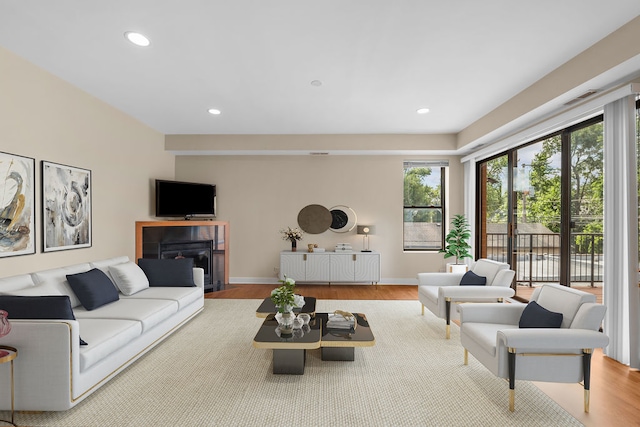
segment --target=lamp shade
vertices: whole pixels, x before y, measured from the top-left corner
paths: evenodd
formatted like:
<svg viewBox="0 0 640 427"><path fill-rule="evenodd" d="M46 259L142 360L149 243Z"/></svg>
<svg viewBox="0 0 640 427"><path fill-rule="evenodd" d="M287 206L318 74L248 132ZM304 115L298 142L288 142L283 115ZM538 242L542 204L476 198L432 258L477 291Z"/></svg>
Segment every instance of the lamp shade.
<svg viewBox="0 0 640 427"><path fill-rule="evenodd" d="M375 234L375 227L371 225L358 225L357 228L357 234L360 235L366 235Z"/></svg>

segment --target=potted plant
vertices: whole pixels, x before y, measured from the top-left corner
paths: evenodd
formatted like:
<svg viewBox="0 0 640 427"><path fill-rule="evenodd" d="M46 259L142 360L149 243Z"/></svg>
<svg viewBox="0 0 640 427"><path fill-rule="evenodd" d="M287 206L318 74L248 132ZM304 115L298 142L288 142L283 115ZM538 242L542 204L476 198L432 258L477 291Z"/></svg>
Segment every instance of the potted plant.
<svg viewBox="0 0 640 427"><path fill-rule="evenodd" d="M294 315L293 314L293 308L300 308L305 305L304 297L294 294L295 284L295 280L289 278L285 275L283 280L278 280L283 284L272 291L270 297L276 308L277 312L275 317L278 322L281 333L287 334L292 332Z"/></svg>
<svg viewBox="0 0 640 427"><path fill-rule="evenodd" d="M458 214L453 217L451 223L451 228L445 239L445 248L439 252L445 254L443 258L455 257L455 264L448 264L447 272L459 271L465 272L468 266L461 261L465 258L474 258L469 252L471 248L469 241L471 234L469 223L464 215ZM453 267L455 266L462 266L460 267Z"/></svg>

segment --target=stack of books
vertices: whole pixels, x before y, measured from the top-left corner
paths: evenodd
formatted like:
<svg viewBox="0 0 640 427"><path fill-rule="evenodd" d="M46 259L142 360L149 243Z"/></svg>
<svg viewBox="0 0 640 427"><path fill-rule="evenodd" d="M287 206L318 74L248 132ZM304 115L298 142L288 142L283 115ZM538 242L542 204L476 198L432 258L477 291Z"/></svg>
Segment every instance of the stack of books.
<svg viewBox="0 0 640 427"><path fill-rule="evenodd" d="M352 330L356 328L356 320L354 315L348 312L336 311L338 312L328 314L327 327L331 329Z"/></svg>
<svg viewBox="0 0 640 427"><path fill-rule="evenodd" d="M350 252L353 250L351 245L347 243L337 243L335 247L335 252Z"/></svg>

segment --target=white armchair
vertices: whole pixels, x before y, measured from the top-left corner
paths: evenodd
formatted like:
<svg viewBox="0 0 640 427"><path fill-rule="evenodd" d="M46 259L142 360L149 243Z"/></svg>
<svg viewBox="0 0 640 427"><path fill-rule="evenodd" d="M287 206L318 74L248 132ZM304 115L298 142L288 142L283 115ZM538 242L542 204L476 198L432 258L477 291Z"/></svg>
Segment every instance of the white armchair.
<svg viewBox="0 0 640 427"><path fill-rule="evenodd" d="M494 374L509 381L509 410L514 411L515 395L515 380L570 383L584 381L584 411L589 412L590 366L592 349L605 347L609 341L608 337L599 331L605 312L605 306L595 303L595 296L586 292L554 284L546 284L535 289L530 301L536 301L538 305L554 313L562 313L562 322L559 328L520 328L519 323L523 311L528 305L519 303L507 304L467 304L459 306L461 342L464 348L464 364L467 365L469 352L481 363Z"/></svg>
<svg viewBox="0 0 640 427"><path fill-rule="evenodd" d="M508 264L486 259L480 259L472 266L471 271L478 275L486 278L486 286L459 286L464 273L421 273L417 274L418 282L418 298L422 305L422 314L423 316L425 307L437 316L446 320L446 338L450 339L450 327L451 319L458 317L456 312L451 313L451 303L474 302L501 302L506 298L510 298L515 293L511 286L515 273Z"/></svg>

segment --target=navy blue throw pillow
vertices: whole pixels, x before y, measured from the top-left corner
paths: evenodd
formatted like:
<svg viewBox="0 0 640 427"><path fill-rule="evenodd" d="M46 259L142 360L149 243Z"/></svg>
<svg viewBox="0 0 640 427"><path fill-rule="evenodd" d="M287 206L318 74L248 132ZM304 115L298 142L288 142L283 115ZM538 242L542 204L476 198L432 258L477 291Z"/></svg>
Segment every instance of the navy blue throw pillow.
<svg viewBox="0 0 640 427"><path fill-rule="evenodd" d="M541 306L534 301L531 301L523 311L519 323L519 328L560 328L563 318L563 314L550 311Z"/></svg>
<svg viewBox="0 0 640 427"><path fill-rule="evenodd" d="M47 319L76 320L71 305L68 295L50 296L22 296L0 295L0 309L7 311L9 320L16 319ZM80 338L80 345L88 345L85 341Z"/></svg>
<svg viewBox="0 0 640 427"><path fill-rule="evenodd" d="M85 309L90 311L112 302L119 300L118 289L104 272L96 268L86 272L82 273L67 275L66 277L72 289Z"/></svg>
<svg viewBox="0 0 640 427"><path fill-rule="evenodd" d="M480 276L471 271L467 271L462 277L460 282L460 286L465 286L469 285L474 286L486 286L486 277Z"/></svg>
<svg viewBox="0 0 640 427"><path fill-rule="evenodd" d="M138 265L143 271L148 278L150 287L195 287L193 276L193 258L165 259L149 259L139 258Z"/></svg>

